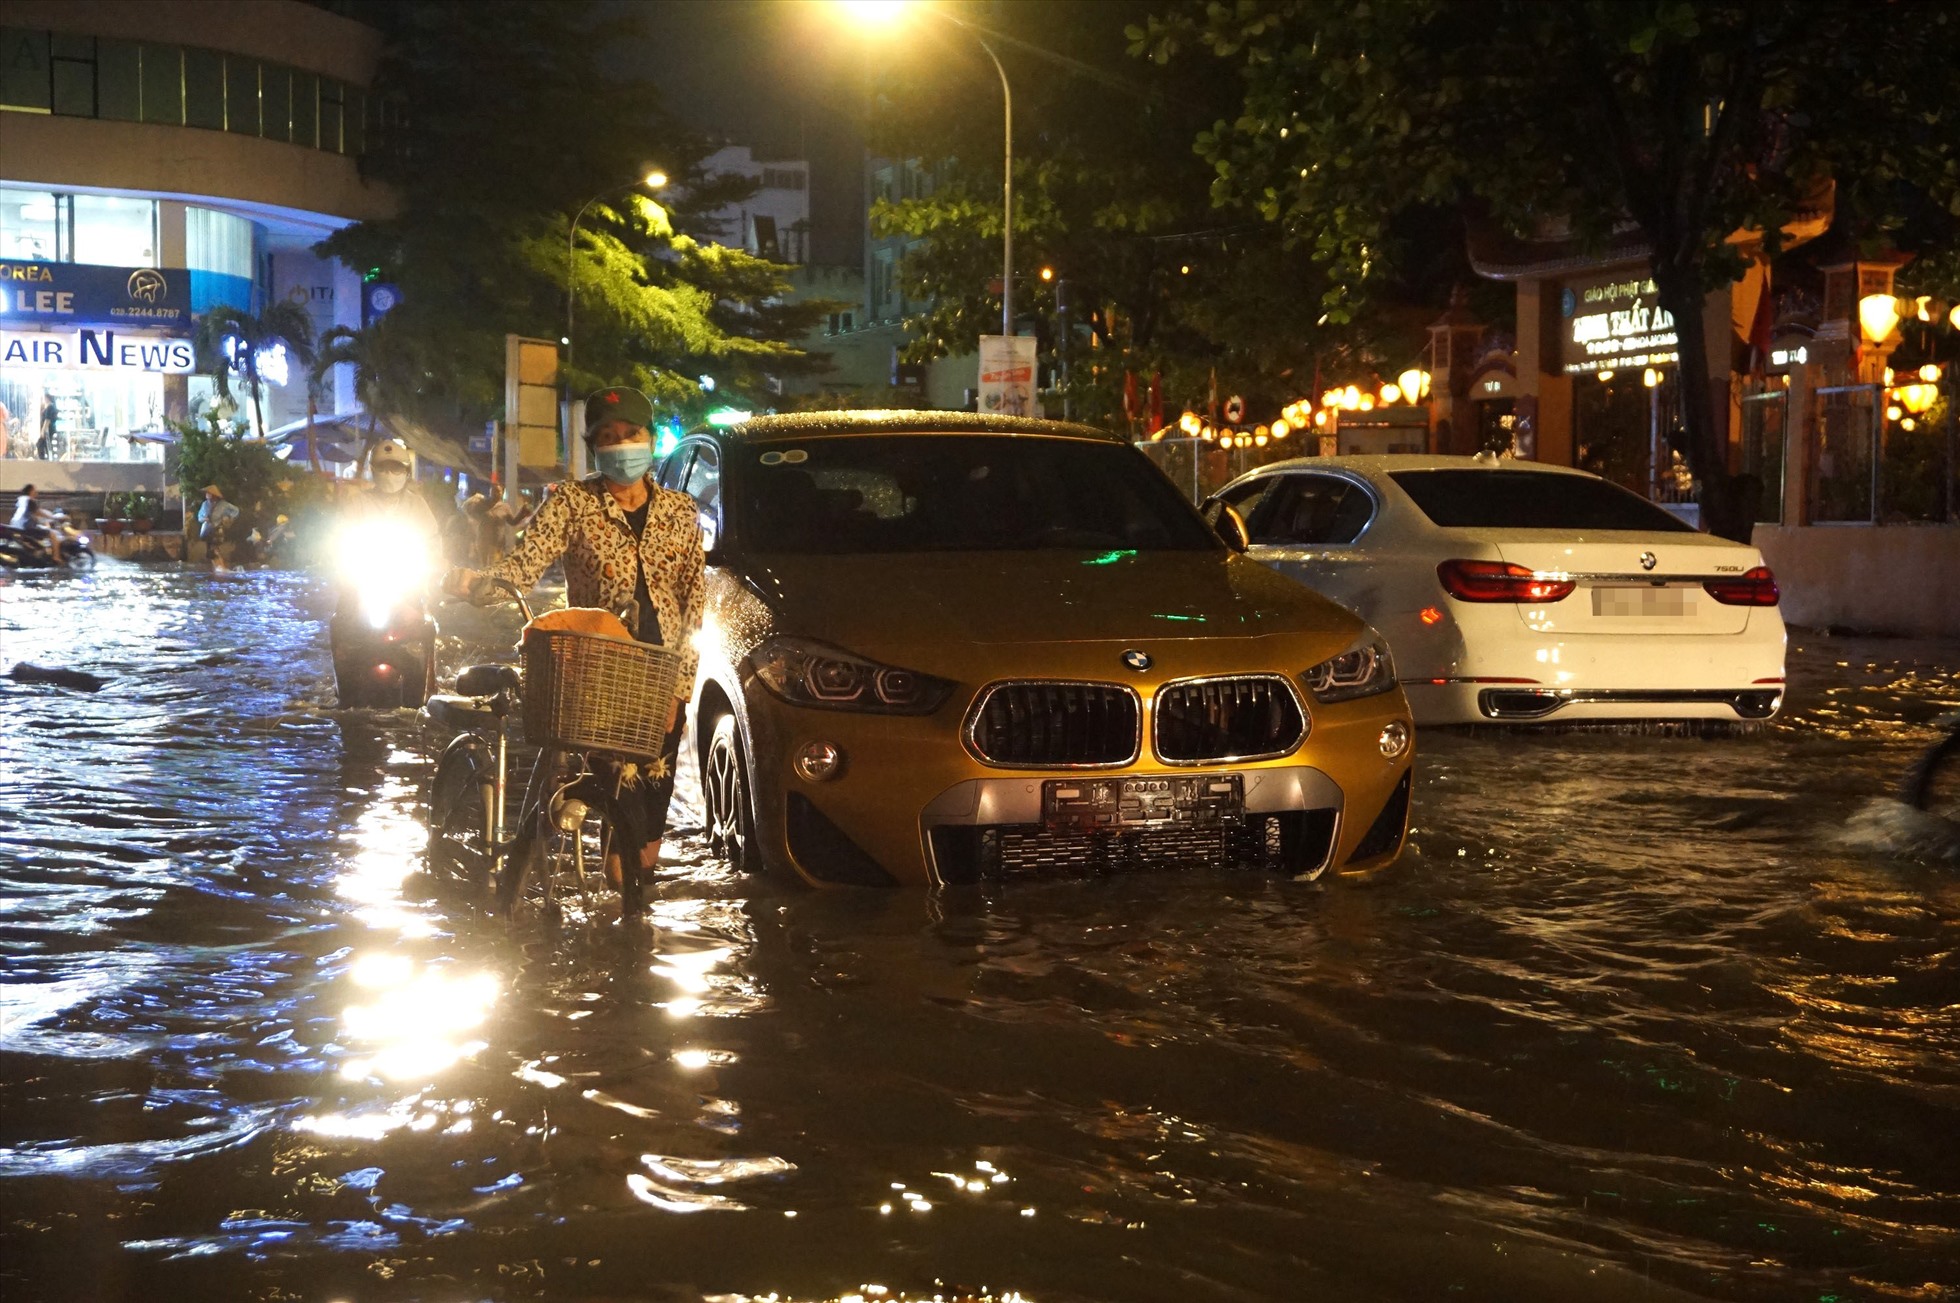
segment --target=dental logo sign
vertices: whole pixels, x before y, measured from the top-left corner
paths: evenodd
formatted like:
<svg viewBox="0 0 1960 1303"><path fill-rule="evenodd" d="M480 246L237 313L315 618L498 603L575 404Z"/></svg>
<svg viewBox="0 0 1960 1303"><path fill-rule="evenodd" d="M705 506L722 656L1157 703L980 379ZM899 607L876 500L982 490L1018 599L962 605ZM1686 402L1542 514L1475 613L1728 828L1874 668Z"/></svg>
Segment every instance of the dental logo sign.
<svg viewBox="0 0 1960 1303"><path fill-rule="evenodd" d="M85 329L69 332L0 331L0 365L69 370L137 372L155 374L191 374L195 368L195 351L189 339L122 334L110 329Z"/></svg>
<svg viewBox="0 0 1960 1303"><path fill-rule="evenodd" d="M1570 375L1671 363L1677 359L1678 337L1673 316L1659 305L1657 288L1652 280L1638 274L1625 275L1597 284L1567 286L1560 299L1565 323L1563 370Z"/></svg>

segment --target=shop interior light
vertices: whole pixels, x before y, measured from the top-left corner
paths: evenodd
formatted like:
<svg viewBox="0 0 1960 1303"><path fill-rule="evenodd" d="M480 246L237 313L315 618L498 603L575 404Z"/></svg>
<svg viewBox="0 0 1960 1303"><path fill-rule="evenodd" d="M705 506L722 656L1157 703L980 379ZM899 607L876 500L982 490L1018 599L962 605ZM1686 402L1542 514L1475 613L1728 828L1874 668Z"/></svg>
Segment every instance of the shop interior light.
<svg viewBox="0 0 1960 1303"><path fill-rule="evenodd" d="M1399 404L1403 398L1403 390L1398 386L1392 383L1383 385L1380 390L1380 401L1384 406Z"/></svg>
<svg viewBox="0 0 1960 1303"><path fill-rule="evenodd" d="M1866 340L1873 343L1881 342L1891 335L1900 318L1898 299L1889 294L1872 294L1864 297L1859 301L1858 310L1860 325Z"/></svg>

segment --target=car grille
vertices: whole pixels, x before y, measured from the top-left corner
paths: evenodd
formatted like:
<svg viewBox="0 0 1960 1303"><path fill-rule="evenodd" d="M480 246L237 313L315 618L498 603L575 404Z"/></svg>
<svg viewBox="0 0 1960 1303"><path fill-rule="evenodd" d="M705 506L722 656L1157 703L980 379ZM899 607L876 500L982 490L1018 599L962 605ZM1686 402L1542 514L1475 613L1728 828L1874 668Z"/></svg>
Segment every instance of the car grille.
<svg viewBox="0 0 1960 1303"><path fill-rule="evenodd" d="M1256 869L1293 875L1310 874L1324 867L1330 859L1338 820L1334 810L1312 810L1253 816L1227 825L1120 832L1053 830L1038 825L944 826L929 830L935 865L943 882L957 884L989 880L1065 878L1166 870Z"/></svg>
<svg viewBox="0 0 1960 1303"><path fill-rule="evenodd" d="M1140 705L1135 691L1112 683L1020 682L995 685L987 691L975 712L969 736L975 754L990 764L1019 767L1083 767L1127 764L1138 756Z"/></svg>
<svg viewBox="0 0 1960 1303"><path fill-rule="evenodd" d="M1155 745L1158 756L1171 764L1266 758L1286 754L1300 743L1308 730L1296 697L1284 680L1273 675L1188 681L1169 685L1157 692L1155 710Z"/></svg>

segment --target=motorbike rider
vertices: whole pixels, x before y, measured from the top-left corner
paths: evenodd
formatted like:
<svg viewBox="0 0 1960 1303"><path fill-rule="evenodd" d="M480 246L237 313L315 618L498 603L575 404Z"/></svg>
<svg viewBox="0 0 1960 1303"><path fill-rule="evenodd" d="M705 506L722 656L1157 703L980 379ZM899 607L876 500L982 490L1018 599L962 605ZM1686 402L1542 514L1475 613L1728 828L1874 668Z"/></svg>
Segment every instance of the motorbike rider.
<svg viewBox="0 0 1960 1303"><path fill-rule="evenodd" d="M48 514L41 508L34 484L25 484L17 498L10 524L15 529L47 547L55 565L63 564L61 532L51 527Z"/></svg>
<svg viewBox="0 0 1960 1303"><path fill-rule="evenodd" d="M643 876L656 869L684 723L684 702L691 693L698 657L692 641L702 622L705 589L703 552L695 502L688 495L661 487L653 480L652 404L643 392L616 386L595 392L585 401L585 438L598 474L557 484L531 518L522 542L488 571L453 570L444 583L450 592L479 601L495 600L491 580L504 580L528 591L554 561L564 558L569 605L627 612L625 623L639 641L670 646L683 656L677 694L670 706L662 755L638 785L639 800L616 798L613 813L620 846L638 845L638 869ZM606 865L610 876L624 871L615 857Z"/></svg>
<svg viewBox="0 0 1960 1303"><path fill-rule="evenodd" d="M385 439L376 445L370 456L371 485L354 502L355 510L361 514L394 516L425 530L432 542L438 532L438 522L426 498L411 488L411 462L408 450L398 439Z"/></svg>

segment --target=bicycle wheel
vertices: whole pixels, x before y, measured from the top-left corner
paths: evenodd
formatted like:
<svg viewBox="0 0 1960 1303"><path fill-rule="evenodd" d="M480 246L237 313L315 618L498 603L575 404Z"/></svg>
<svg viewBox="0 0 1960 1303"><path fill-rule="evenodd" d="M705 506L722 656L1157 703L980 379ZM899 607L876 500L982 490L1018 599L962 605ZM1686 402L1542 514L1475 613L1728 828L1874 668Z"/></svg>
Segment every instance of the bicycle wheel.
<svg viewBox="0 0 1960 1303"><path fill-rule="evenodd" d="M439 767L431 788L428 843L424 861L429 874L439 885L478 895L488 882L492 859L489 812L495 785L468 754L447 758Z"/></svg>

